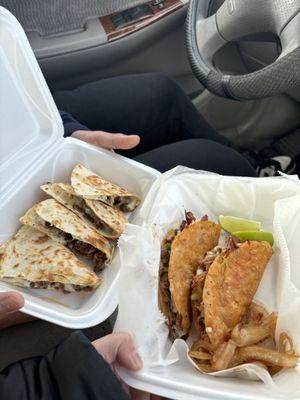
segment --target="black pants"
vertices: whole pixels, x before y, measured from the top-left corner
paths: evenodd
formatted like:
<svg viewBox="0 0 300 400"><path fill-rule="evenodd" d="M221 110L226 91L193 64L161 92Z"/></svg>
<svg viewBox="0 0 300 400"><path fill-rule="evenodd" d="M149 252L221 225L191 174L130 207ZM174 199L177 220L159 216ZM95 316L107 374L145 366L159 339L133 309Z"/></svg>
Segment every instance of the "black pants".
<svg viewBox="0 0 300 400"><path fill-rule="evenodd" d="M93 130L102 130L114 133L137 134L141 137L141 142L136 148L128 151L120 151L120 153L128 157L133 158L162 172L170 169L178 165L183 165L196 169L200 169L227 175L255 176L255 171L247 160L233 148L228 139L218 133L203 119L190 100L178 86L171 79L159 74L142 74L138 75L121 76L87 84L72 91L63 91L54 93L54 98L59 109L68 112L81 123Z"/></svg>

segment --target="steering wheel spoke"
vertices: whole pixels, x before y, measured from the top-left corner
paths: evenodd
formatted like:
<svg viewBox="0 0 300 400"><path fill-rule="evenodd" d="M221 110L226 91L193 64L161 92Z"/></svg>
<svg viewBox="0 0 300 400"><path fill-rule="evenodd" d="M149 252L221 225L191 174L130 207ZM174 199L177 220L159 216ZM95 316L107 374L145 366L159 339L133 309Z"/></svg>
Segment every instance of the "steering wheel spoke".
<svg viewBox="0 0 300 400"><path fill-rule="evenodd" d="M223 39L218 30L216 19L216 15L209 16L211 17L198 20L196 23L196 37L199 50L208 61L212 64L213 57L217 52L220 49L228 42Z"/></svg>
<svg viewBox="0 0 300 400"><path fill-rule="evenodd" d="M282 52L281 57L283 57L287 54L293 51L297 48L300 47L300 13L297 13L285 26L282 30L279 35L282 47Z"/></svg>
<svg viewBox="0 0 300 400"><path fill-rule="evenodd" d="M261 32L270 32L276 30L276 19L269 15L270 4L273 4L279 0L226 0L216 14L217 23L219 31L226 41L234 41L242 37Z"/></svg>

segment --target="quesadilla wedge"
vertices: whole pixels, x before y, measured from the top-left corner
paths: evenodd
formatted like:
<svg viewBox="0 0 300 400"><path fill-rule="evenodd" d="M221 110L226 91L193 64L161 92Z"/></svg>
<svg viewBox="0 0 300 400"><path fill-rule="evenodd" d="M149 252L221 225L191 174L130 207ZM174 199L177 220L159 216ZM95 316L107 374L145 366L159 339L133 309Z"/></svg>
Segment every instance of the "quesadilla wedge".
<svg viewBox="0 0 300 400"><path fill-rule="evenodd" d="M28 226L23 226L15 235L0 247L0 280L22 287L37 289L54 289L61 290L65 292L84 291L92 290L98 287L102 280L93 272L76 258L72 252L43 233L35 229Z"/></svg>
<svg viewBox="0 0 300 400"><path fill-rule="evenodd" d="M215 259L208 270L203 290L204 319L206 332L214 349L216 349L230 338L230 334L232 330L246 313L258 288L266 267L273 253L272 247L266 242L248 241L225 250L219 255Z"/></svg>
<svg viewBox="0 0 300 400"><path fill-rule="evenodd" d="M103 270L107 264L111 262L114 250L114 246L105 238L89 226L75 214L53 199L49 199L37 204L28 211L20 220L22 224L31 226L50 236L54 240L66 246L77 254L85 257L91 259L94 265L94 271L99 272Z"/></svg>
<svg viewBox="0 0 300 400"><path fill-rule="evenodd" d="M127 221L122 212L117 209L99 201L84 199L76 194L71 185L60 183L49 183L40 187L41 189L60 203L72 211L82 219L89 225L100 232L103 236L112 239L118 238L123 233Z"/></svg>
<svg viewBox="0 0 300 400"><path fill-rule="evenodd" d="M140 200L137 196L118 186L102 178L98 175L89 170L80 164L77 164L72 171L71 180L72 187L77 195L87 199L100 201L111 206L115 206L124 212L131 212L140 204Z"/></svg>
<svg viewBox="0 0 300 400"><path fill-rule="evenodd" d="M196 272L197 267L207 252L212 249L218 244L220 233L220 226L210 221L205 217L201 220L196 220L192 213L186 213L186 218L179 229L169 231L162 243L161 258L159 273L159 302L161 310L167 318L169 327L171 340L178 338L187 338L190 330L192 317L191 312L190 298L191 290L191 283Z"/></svg>

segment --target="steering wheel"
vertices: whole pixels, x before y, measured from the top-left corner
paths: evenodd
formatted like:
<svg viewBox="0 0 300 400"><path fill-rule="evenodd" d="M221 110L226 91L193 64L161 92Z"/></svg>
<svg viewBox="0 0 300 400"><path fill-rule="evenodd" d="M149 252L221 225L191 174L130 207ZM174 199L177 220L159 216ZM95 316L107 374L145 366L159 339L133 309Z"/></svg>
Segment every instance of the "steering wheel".
<svg viewBox="0 0 300 400"><path fill-rule="evenodd" d="M193 72L200 82L210 91L216 95L237 100L247 100L267 97L286 92L300 85L300 0L226 0L214 15L208 16L212 0L190 0L187 21L187 50ZM238 40L248 35L266 32L275 34L281 41L282 53L274 63L258 71L243 75L230 75L222 73L213 65L213 58L217 51L229 42Z"/></svg>

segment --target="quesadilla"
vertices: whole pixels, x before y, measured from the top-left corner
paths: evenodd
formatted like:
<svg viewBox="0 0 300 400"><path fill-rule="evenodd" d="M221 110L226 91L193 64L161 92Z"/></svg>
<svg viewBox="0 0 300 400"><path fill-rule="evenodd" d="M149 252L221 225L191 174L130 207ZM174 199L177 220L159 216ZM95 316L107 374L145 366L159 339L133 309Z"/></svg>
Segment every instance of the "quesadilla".
<svg viewBox="0 0 300 400"><path fill-rule="evenodd" d="M100 232L103 236L111 239L118 238L123 233L127 221L122 212L117 209L99 201L84 199L76 194L71 185L60 183L49 183L40 187L41 189L60 203L72 211L87 223Z"/></svg>
<svg viewBox="0 0 300 400"><path fill-rule="evenodd" d="M107 264L111 262L114 250L114 246L105 238L85 223L81 218L53 199L49 199L37 204L28 211L20 220L22 224L31 226L50 236L54 240L66 246L77 254L85 257L91 259L94 265L94 271L99 272L103 270Z"/></svg>
<svg viewBox="0 0 300 400"><path fill-rule="evenodd" d="M218 244L220 233L220 226L210 221L205 217L201 220L196 220L192 213L186 213L186 218L179 229L169 231L162 243L161 258L159 273L159 301L160 307L163 313L167 318L170 332L170 337L173 341L177 338L187 338L190 330L192 317L191 312L190 296L191 292L191 283L195 275L198 264L201 262L207 251L211 250Z"/></svg>
<svg viewBox="0 0 300 400"><path fill-rule="evenodd" d="M89 200L98 200L110 206L115 206L124 212L131 212L140 204L140 200L137 196L118 186L104 179L86 168L82 164L77 164L72 172L71 179L71 183L74 190L77 195Z"/></svg>
<svg viewBox="0 0 300 400"><path fill-rule="evenodd" d="M15 235L0 247L0 280L22 287L37 289L55 289L69 292L91 290L96 288L101 284L101 279L93 272L76 258L72 252L43 233L35 229L28 226L23 226Z"/></svg>
<svg viewBox="0 0 300 400"><path fill-rule="evenodd" d="M247 310L250 305L257 290L267 265L273 253L272 248L269 243L265 242L248 241L225 250L219 255L215 259L208 269L204 284L203 293L204 319L206 333L214 349L216 349L230 338L231 331L240 321L242 316L246 314Z"/></svg>

